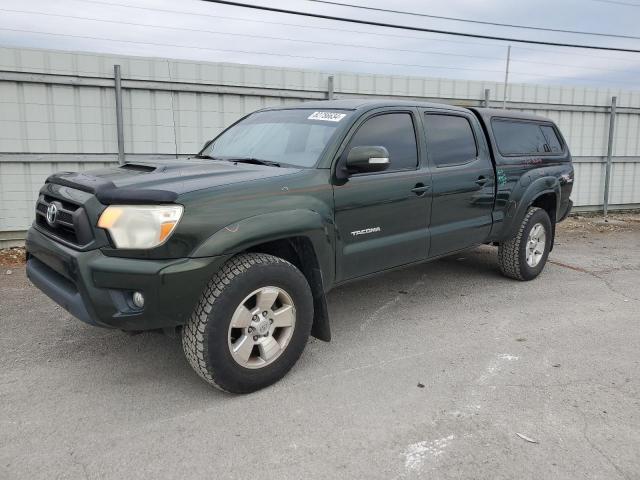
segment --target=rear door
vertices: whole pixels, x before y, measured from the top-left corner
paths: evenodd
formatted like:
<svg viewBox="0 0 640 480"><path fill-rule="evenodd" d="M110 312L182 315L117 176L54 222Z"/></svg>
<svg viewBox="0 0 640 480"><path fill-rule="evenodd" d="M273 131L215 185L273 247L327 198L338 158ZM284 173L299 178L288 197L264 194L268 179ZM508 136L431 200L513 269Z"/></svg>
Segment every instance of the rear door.
<svg viewBox="0 0 640 480"><path fill-rule="evenodd" d="M423 139L417 133L422 129L417 110L413 109L377 111L360 120L339 161L344 161L347 151L356 146L384 146L389 151L390 167L382 172L351 175L344 184L334 186L335 218L338 233L336 267L337 278L342 281L425 259L428 251L428 223L431 200L429 189L431 182L429 170L420 164L420 154L424 146Z"/></svg>
<svg viewBox="0 0 640 480"><path fill-rule="evenodd" d="M423 109L427 151L432 172L433 190L433 197L430 227L431 241L429 257L439 256L485 242L491 230L494 200L495 178L494 170L484 135L476 118L470 113L451 110L444 111Z"/></svg>

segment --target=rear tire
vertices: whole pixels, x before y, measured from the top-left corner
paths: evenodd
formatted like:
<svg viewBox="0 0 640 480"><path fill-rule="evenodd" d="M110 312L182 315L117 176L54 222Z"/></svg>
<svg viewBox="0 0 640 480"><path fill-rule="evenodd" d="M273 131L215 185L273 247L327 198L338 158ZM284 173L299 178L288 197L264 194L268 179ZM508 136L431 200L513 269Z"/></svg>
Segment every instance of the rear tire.
<svg viewBox="0 0 640 480"><path fill-rule="evenodd" d="M549 216L545 210L537 207L530 207L524 217L514 237L500 244L498 251L498 260L501 272L506 276L517 280L526 281L536 278L541 272L545 266L550 249L553 232Z"/></svg>
<svg viewBox="0 0 640 480"><path fill-rule="evenodd" d="M192 367L206 382L223 391L234 393L249 393L273 384L283 377L297 361L305 347L310 333L313 317L313 301L310 288L305 277L295 266L283 259L270 255L258 253L249 253L235 256L225 263L209 282L196 308L182 331L183 348L187 359Z"/></svg>

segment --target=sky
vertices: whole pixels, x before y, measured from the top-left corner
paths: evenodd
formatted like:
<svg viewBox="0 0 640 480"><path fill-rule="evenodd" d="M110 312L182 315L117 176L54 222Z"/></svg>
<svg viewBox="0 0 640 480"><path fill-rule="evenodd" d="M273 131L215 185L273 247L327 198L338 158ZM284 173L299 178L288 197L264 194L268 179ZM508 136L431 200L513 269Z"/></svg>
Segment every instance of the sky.
<svg viewBox="0 0 640 480"><path fill-rule="evenodd" d="M91 52L314 69L326 72L352 72L479 80L504 81L508 42L504 42L368 26L261 11L194 0L0 0L0 45ZM541 27L640 36L640 0L455 0L439 1L417 0L335 0L340 2L441 16ZM624 53L512 43L509 82L605 87L640 90L640 53ZM452 31L548 41L640 49L640 40L525 30L364 10L301 0L241 0L245 3Z"/></svg>

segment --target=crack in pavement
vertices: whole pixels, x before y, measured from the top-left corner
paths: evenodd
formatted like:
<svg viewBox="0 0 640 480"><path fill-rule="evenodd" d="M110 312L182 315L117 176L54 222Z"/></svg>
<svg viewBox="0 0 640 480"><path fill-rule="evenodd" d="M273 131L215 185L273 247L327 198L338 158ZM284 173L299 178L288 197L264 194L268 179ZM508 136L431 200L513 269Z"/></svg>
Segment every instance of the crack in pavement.
<svg viewBox="0 0 640 480"><path fill-rule="evenodd" d="M499 387L516 388L520 388L536 390L544 390L552 388L562 388L578 386L587 386L600 387L604 389L617 391L622 397L624 397L634 401L638 401L638 397L629 392L625 391L622 386L615 386L587 380L581 380L579 381L574 381L559 383L552 383L544 385L528 384L503 384Z"/></svg>
<svg viewBox="0 0 640 480"><path fill-rule="evenodd" d="M582 436L592 449L598 453L606 460L608 464L612 466L620 476L626 480L630 480L630 478L616 463L595 444L588 435L589 422L586 414L580 407L576 406L577 411L580 413L583 419L583 423Z"/></svg>
<svg viewBox="0 0 640 480"><path fill-rule="evenodd" d="M594 270L590 270L577 266L554 260L548 260L549 263L581 273L587 274L603 282L608 289L613 293L617 294L629 300L636 301L640 301L640 298L636 298L617 291L610 283L607 279L604 278L599 274L604 273L611 273L617 271L638 271L640 269L624 267L601 270L602 271Z"/></svg>

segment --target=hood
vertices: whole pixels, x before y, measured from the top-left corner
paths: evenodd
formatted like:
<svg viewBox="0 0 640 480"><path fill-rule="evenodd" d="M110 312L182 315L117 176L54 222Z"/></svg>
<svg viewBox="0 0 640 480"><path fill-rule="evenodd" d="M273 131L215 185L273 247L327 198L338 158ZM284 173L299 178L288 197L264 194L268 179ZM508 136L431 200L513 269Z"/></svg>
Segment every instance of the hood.
<svg viewBox="0 0 640 480"><path fill-rule="evenodd" d="M183 160L159 160L127 163L117 166L83 172L60 172L50 176L45 182L66 186L94 194L102 204L133 203L165 203L175 201L180 194L213 187L292 174L300 171L300 169L238 163L226 161L202 159L187 159Z"/></svg>

